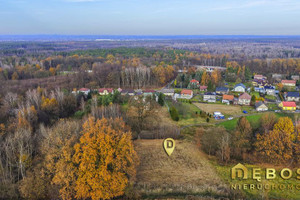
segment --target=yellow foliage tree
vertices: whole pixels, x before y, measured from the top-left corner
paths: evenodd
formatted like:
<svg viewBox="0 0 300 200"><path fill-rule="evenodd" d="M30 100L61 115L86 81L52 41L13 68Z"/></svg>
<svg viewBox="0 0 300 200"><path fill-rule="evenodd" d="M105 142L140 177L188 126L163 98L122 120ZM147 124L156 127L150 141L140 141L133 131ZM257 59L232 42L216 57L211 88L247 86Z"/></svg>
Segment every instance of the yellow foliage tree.
<svg viewBox="0 0 300 200"><path fill-rule="evenodd" d="M296 139L294 133L294 126L292 121L291 118L287 117L281 117L281 119L280 117L278 121L274 126L274 130L276 130L280 132L285 133L289 135L293 141Z"/></svg>
<svg viewBox="0 0 300 200"><path fill-rule="evenodd" d="M12 80L18 80L19 78L19 76L17 72L14 72L12 75Z"/></svg>
<svg viewBox="0 0 300 200"><path fill-rule="evenodd" d="M131 132L125 132L126 128L124 122L120 119L116 119L112 122L104 118L96 121L94 118L90 118L84 123L83 127L82 136L79 143L74 146L75 149L74 162L78 167L77 173L78 177L76 183L76 197L85 199L90 198L94 200L99 199L108 199L119 196L124 194L124 190L130 181L127 177L134 177L136 172L135 168L137 163L137 155L133 148L133 144L131 138Z"/></svg>

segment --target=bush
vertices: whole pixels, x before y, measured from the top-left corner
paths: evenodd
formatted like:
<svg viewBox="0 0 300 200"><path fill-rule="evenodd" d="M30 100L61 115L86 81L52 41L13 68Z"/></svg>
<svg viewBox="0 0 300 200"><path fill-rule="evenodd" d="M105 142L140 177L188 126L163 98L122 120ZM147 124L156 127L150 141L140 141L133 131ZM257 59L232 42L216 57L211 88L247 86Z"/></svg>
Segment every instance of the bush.
<svg viewBox="0 0 300 200"><path fill-rule="evenodd" d="M170 110L170 114L172 119L175 121L179 121L179 115L177 110L173 105Z"/></svg>
<svg viewBox="0 0 300 200"><path fill-rule="evenodd" d="M208 117L206 120L207 124L210 120Z"/></svg>
<svg viewBox="0 0 300 200"><path fill-rule="evenodd" d="M78 119L82 119L82 117L83 117L85 113L82 111L77 111L74 115L74 117Z"/></svg>

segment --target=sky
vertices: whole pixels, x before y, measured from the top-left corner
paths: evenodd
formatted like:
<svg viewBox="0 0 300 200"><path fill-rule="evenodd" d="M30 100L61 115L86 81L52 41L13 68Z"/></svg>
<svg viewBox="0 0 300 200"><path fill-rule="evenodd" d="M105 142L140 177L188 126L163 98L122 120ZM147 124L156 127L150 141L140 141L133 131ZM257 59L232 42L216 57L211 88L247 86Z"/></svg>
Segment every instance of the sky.
<svg viewBox="0 0 300 200"><path fill-rule="evenodd" d="M0 35L7 35L48 34L81 35L300 35L300 0L0 0Z"/></svg>

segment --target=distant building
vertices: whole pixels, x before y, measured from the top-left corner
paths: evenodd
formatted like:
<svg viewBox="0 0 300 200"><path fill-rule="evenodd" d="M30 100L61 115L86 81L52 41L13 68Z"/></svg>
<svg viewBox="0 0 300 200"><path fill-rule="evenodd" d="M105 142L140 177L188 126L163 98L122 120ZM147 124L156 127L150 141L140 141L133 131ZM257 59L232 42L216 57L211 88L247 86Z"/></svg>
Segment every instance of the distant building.
<svg viewBox="0 0 300 200"><path fill-rule="evenodd" d="M82 88L78 90L78 93L82 93L87 96L90 92L91 90L87 88Z"/></svg>
<svg viewBox="0 0 300 200"><path fill-rule="evenodd" d="M199 81L195 80L197 79L192 79L190 82L191 89L192 88L198 88L200 86Z"/></svg>
<svg viewBox="0 0 300 200"><path fill-rule="evenodd" d="M256 111L267 111L268 110L268 106L267 108L266 104L263 103L265 102L260 101L255 103L255 107Z"/></svg>
<svg viewBox="0 0 300 200"><path fill-rule="evenodd" d="M300 99L300 97L299 92L287 92L286 97L285 95L285 100L288 101L294 101L298 102Z"/></svg>
<svg viewBox="0 0 300 200"><path fill-rule="evenodd" d="M246 88L246 86L244 84L240 83L236 85L235 86L233 90L233 91L238 92L245 92Z"/></svg>
<svg viewBox="0 0 300 200"><path fill-rule="evenodd" d="M274 95L276 95L276 91L274 86L264 86L265 93L268 95L276 96Z"/></svg>
<svg viewBox="0 0 300 200"><path fill-rule="evenodd" d="M203 96L203 101L210 102L214 102L212 103L216 102L216 93L214 92L206 92Z"/></svg>
<svg viewBox="0 0 300 200"><path fill-rule="evenodd" d="M282 79L283 75L281 74L272 74L272 78L278 81Z"/></svg>
<svg viewBox="0 0 300 200"><path fill-rule="evenodd" d="M100 95L104 95L113 94L114 93L113 88L100 88L98 91L98 92Z"/></svg>
<svg viewBox="0 0 300 200"><path fill-rule="evenodd" d="M174 94L174 89L162 89L157 91L158 93L162 93L166 96L173 96Z"/></svg>
<svg viewBox="0 0 300 200"><path fill-rule="evenodd" d="M299 75L293 75L292 74L291 79L294 80L298 81L300 79Z"/></svg>
<svg viewBox="0 0 300 200"><path fill-rule="evenodd" d="M229 90L227 87L217 87L216 90L216 94L228 94Z"/></svg>
<svg viewBox="0 0 300 200"><path fill-rule="evenodd" d="M279 106L280 108L281 106L282 110L292 111L296 110L296 103L294 102L284 102L284 101L280 103Z"/></svg>
<svg viewBox="0 0 300 200"><path fill-rule="evenodd" d="M263 80L267 79L268 78L264 76L259 74L255 74L257 75L254 75L254 79Z"/></svg>
<svg viewBox="0 0 300 200"><path fill-rule="evenodd" d="M234 97L235 96L231 95L224 94L222 99L222 103L225 103L229 105L230 103L234 101Z"/></svg>
<svg viewBox="0 0 300 200"><path fill-rule="evenodd" d="M293 87L296 86L296 80L283 80L280 82L284 85L282 86L289 86Z"/></svg>
<svg viewBox="0 0 300 200"><path fill-rule="evenodd" d="M133 89L124 89L121 91L121 95L127 95L131 96L135 95L135 93Z"/></svg>
<svg viewBox="0 0 300 200"><path fill-rule="evenodd" d="M247 93L244 93L240 95L238 99L238 104L241 105L250 105L251 100L251 96Z"/></svg>
<svg viewBox="0 0 300 200"><path fill-rule="evenodd" d="M182 90L180 94L181 94L180 98L189 99L191 99L193 96L193 91L191 90Z"/></svg>
<svg viewBox="0 0 300 200"><path fill-rule="evenodd" d="M152 96L155 92L155 90L144 90L143 93L144 96Z"/></svg>
<svg viewBox="0 0 300 200"><path fill-rule="evenodd" d="M207 86L200 86L200 91L207 91Z"/></svg>

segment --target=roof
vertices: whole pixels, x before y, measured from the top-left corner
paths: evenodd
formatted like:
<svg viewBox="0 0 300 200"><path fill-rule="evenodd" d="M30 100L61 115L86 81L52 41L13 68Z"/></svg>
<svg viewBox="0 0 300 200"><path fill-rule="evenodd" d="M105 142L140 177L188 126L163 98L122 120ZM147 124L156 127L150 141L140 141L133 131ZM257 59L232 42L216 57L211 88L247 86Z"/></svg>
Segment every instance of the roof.
<svg viewBox="0 0 300 200"><path fill-rule="evenodd" d="M259 74L257 74L253 76L255 77L253 78L267 78L264 76Z"/></svg>
<svg viewBox="0 0 300 200"><path fill-rule="evenodd" d="M287 97L300 97L299 92L288 92L287 95Z"/></svg>
<svg viewBox="0 0 300 200"><path fill-rule="evenodd" d="M240 95L239 98L240 99L247 99L251 100L251 96L247 93L244 93Z"/></svg>
<svg viewBox="0 0 300 200"><path fill-rule="evenodd" d="M142 92L147 93L154 93L155 91L156 90L152 90L148 89L150 90L145 90Z"/></svg>
<svg viewBox="0 0 300 200"><path fill-rule="evenodd" d="M265 102L259 101L255 103L255 106L256 108L262 106L263 105L267 106L263 103Z"/></svg>
<svg viewBox="0 0 300 200"><path fill-rule="evenodd" d="M174 93L174 89L162 89L156 92L167 93Z"/></svg>
<svg viewBox="0 0 300 200"><path fill-rule="evenodd" d="M207 92L203 95L216 95L216 93L214 92Z"/></svg>
<svg viewBox="0 0 300 200"><path fill-rule="evenodd" d="M275 90L275 87L273 86L264 86L265 89L271 89Z"/></svg>
<svg viewBox="0 0 300 200"><path fill-rule="evenodd" d="M282 80L281 83L292 84L296 84L296 80Z"/></svg>
<svg viewBox="0 0 300 200"><path fill-rule="evenodd" d="M296 103L294 102L287 102L283 101L282 103L283 107L296 107Z"/></svg>
<svg viewBox="0 0 300 200"><path fill-rule="evenodd" d="M89 91L91 90L87 88L86 88L82 88L78 90L82 92Z"/></svg>
<svg viewBox="0 0 300 200"><path fill-rule="evenodd" d="M240 83L236 85L235 86L234 88L241 86L242 87L245 89L246 89L246 86L244 84Z"/></svg>
<svg viewBox="0 0 300 200"><path fill-rule="evenodd" d="M200 82L195 79L193 79L189 82L194 83L198 83Z"/></svg>
<svg viewBox="0 0 300 200"><path fill-rule="evenodd" d="M98 91L101 93L105 91L106 89L108 92L112 92L113 90L113 88L100 88Z"/></svg>
<svg viewBox="0 0 300 200"><path fill-rule="evenodd" d="M190 95L192 95L192 92L194 91L190 90L183 90L182 89L181 94Z"/></svg>
<svg viewBox="0 0 300 200"><path fill-rule="evenodd" d="M216 91L227 91L230 90L226 87L218 87L217 86Z"/></svg>
<svg viewBox="0 0 300 200"><path fill-rule="evenodd" d="M234 98L234 96L232 95L228 95L224 94L223 96L223 100L233 100Z"/></svg>
<svg viewBox="0 0 300 200"><path fill-rule="evenodd" d="M200 90L203 89L207 89L208 86L200 86Z"/></svg>
<svg viewBox="0 0 300 200"><path fill-rule="evenodd" d="M132 89L124 89L120 92L123 93L134 93L134 90Z"/></svg>

